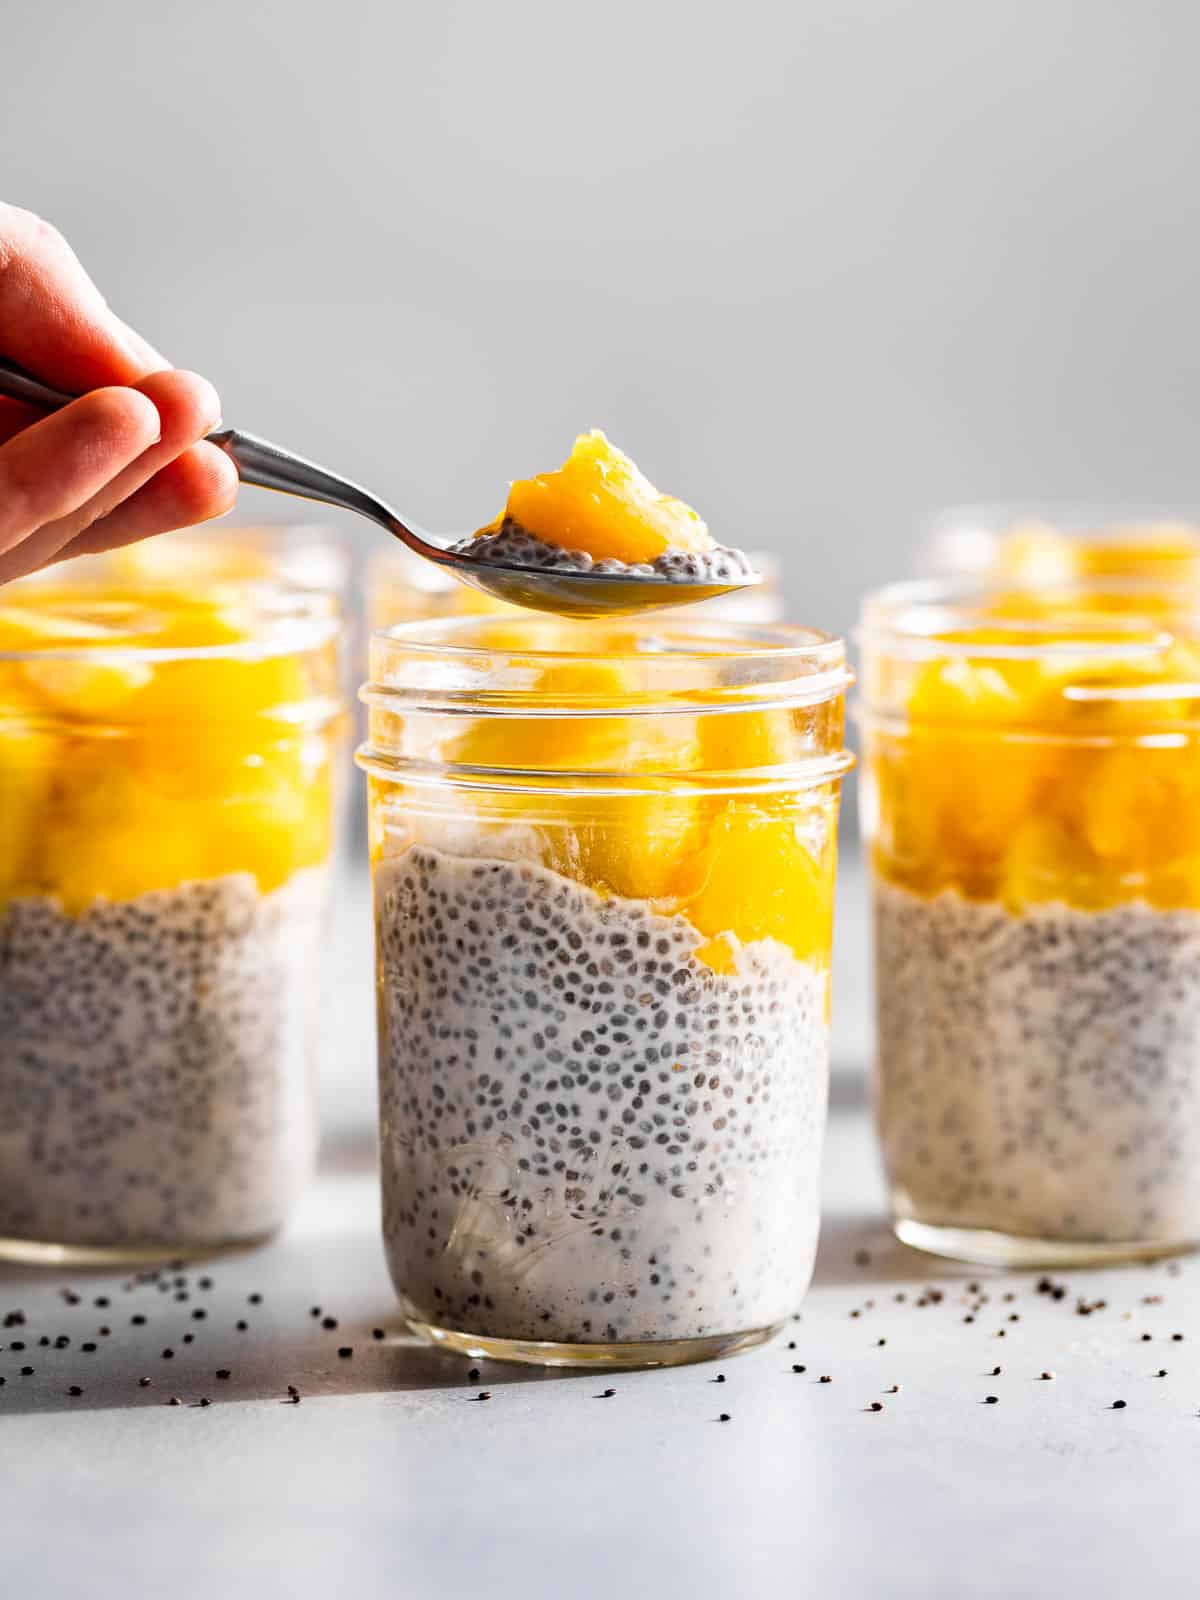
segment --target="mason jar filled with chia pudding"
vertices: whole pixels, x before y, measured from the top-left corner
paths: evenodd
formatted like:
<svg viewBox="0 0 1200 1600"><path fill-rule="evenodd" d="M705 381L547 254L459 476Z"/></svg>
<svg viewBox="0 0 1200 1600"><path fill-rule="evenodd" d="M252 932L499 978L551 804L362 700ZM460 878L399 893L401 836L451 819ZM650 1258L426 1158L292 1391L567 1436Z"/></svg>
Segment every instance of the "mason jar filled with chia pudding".
<svg viewBox="0 0 1200 1600"><path fill-rule="evenodd" d="M829 966L839 784L851 761L843 747L844 652L840 641L805 629L667 620L633 626L531 618L413 623L374 636L366 746L376 916L384 1237L391 1272L413 1330L464 1353L552 1364L671 1364L761 1342L798 1306L811 1273L817 1235L819 1159L826 1105Z"/></svg>
<svg viewBox="0 0 1200 1600"><path fill-rule="evenodd" d="M338 690L340 623L324 597L264 584L126 584L76 573L6 586L0 599L0 1257L49 1262L132 1261L193 1254L264 1238L280 1227L310 1170L315 1150L313 1030L333 817L334 765L347 714Z"/></svg>
<svg viewBox="0 0 1200 1600"><path fill-rule="evenodd" d="M863 628L864 818L873 867L878 1038L875 1106L898 1235L910 1244L970 1261L1018 1266L1085 1263L1166 1253L1200 1244L1200 622L1188 593L1099 583L1039 587L967 582L897 585L868 601Z"/></svg>

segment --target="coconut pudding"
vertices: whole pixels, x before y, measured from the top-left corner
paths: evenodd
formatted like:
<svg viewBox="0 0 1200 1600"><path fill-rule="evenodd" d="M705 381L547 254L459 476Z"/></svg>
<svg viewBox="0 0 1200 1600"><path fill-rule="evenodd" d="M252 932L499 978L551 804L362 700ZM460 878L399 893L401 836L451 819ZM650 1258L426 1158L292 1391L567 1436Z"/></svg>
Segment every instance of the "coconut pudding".
<svg viewBox="0 0 1200 1600"><path fill-rule="evenodd" d="M755 576L751 561L743 551L717 544L700 516L682 501L660 493L629 458L596 429L577 438L568 461L557 471L512 483L504 513L495 522L454 546L457 551L502 565L570 572L588 572L687 582L737 582Z"/></svg>
<svg viewBox="0 0 1200 1600"><path fill-rule="evenodd" d="M44 1260L171 1254L259 1238L278 1228L310 1167L315 1145L310 1049L331 826L331 755L337 732L335 626L322 608L266 590L254 600L216 588L201 593L37 582L4 589L0 618L0 1253Z"/></svg>
<svg viewBox="0 0 1200 1600"><path fill-rule="evenodd" d="M759 1340L795 1308L810 1277L817 1232L819 1161L826 1093L829 955L844 672L839 644L791 629L751 646L727 623L650 630L530 622L415 624L375 638L368 747L377 928L384 1237L391 1271L413 1327L464 1350L546 1361L684 1361Z"/></svg>
<svg viewBox="0 0 1200 1600"><path fill-rule="evenodd" d="M901 590L868 609L865 632L868 828L874 864L878 1035L877 1114L899 1233L909 1242L978 1260L1035 1264L1159 1252L1200 1242L1200 657L1187 631L1090 605L1086 593L1061 606L1008 589L967 599Z"/></svg>

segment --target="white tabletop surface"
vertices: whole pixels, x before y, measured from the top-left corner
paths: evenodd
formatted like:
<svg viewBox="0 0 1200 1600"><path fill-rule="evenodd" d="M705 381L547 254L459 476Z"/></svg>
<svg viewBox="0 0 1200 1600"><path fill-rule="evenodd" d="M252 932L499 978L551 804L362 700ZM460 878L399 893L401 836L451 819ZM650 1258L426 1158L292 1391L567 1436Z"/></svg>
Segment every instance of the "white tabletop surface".
<svg viewBox="0 0 1200 1600"><path fill-rule="evenodd" d="M266 1249L187 1270L186 1299L120 1278L0 1268L0 1316L22 1309L26 1326L0 1329L0 1594L18 1597L396 1597L587 1600L614 1595L848 1597L876 1600L1196 1594L1196 1470L1200 1448L1200 1263L1061 1275L1063 1299L1036 1292L1034 1276L970 1272L893 1244L885 1228L862 1077L869 1040L861 884L848 869L837 966L835 1074L827 1155L825 1232L814 1285L798 1319L768 1348L714 1365L597 1378L487 1365L483 1404L460 1359L403 1341L378 1241L373 1141L369 931L364 885L350 881L329 972L340 1001L331 1011L323 1074L327 1142L322 1174L286 1237ZM990 1297L968 1324L968 1281ZM64 1352L36 1344L63 1332L73 1341ZM309 1313L316 1304L339 1321L330 1331ZM1078 1297L1107 1304L1081 1317Z"/></svg>

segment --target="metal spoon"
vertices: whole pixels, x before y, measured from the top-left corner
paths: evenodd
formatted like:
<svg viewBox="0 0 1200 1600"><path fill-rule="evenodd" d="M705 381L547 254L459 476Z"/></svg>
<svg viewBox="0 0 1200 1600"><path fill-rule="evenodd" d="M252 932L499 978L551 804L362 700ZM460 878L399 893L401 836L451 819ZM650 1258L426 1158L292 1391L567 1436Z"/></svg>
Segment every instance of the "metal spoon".
<svg viewBox="0 0 1200 1600"><path fill-rule="evenodd" d="M721 581L675 580L500 565L436 543L428 534L400 518L386 503L358 485L272 443L236 429L218 428L206 437L233 460L243 483L339 507L363 516L380 525L419 556L445 568L464 583L504 601L540 610L580 617L618 615L701 601L758 583L756 575ZM13 365L0 360L0 394L51 412L76 398L51 388Z"/></svg>

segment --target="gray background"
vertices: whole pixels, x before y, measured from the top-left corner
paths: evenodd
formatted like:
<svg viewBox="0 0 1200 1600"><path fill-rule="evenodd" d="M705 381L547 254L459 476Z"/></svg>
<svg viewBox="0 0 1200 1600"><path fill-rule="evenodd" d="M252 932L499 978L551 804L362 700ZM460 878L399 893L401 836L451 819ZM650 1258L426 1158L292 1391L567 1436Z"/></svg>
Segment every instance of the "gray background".
<svg viewBox="0 0 1200 1600"><path fill-rule="evenodd" d="M742 2L728 7L650 0L366 4L366 0L155 0L0 0L4 93L0 105L0 192L59 223L118 307L176 362L201 368L221 386L228 417L358 474L435 530L473 527L496 511L507 478L556 463L579 428L605 426L662 485L691 499L729 541L773 548L788 559L791 608L802 620L842 629L861 590L911 562L917 518L949 500L1041 495L1192 497L1196 438L1197 120L1194 74L1200 17L1194 5L1111 0Z"/></svg>

